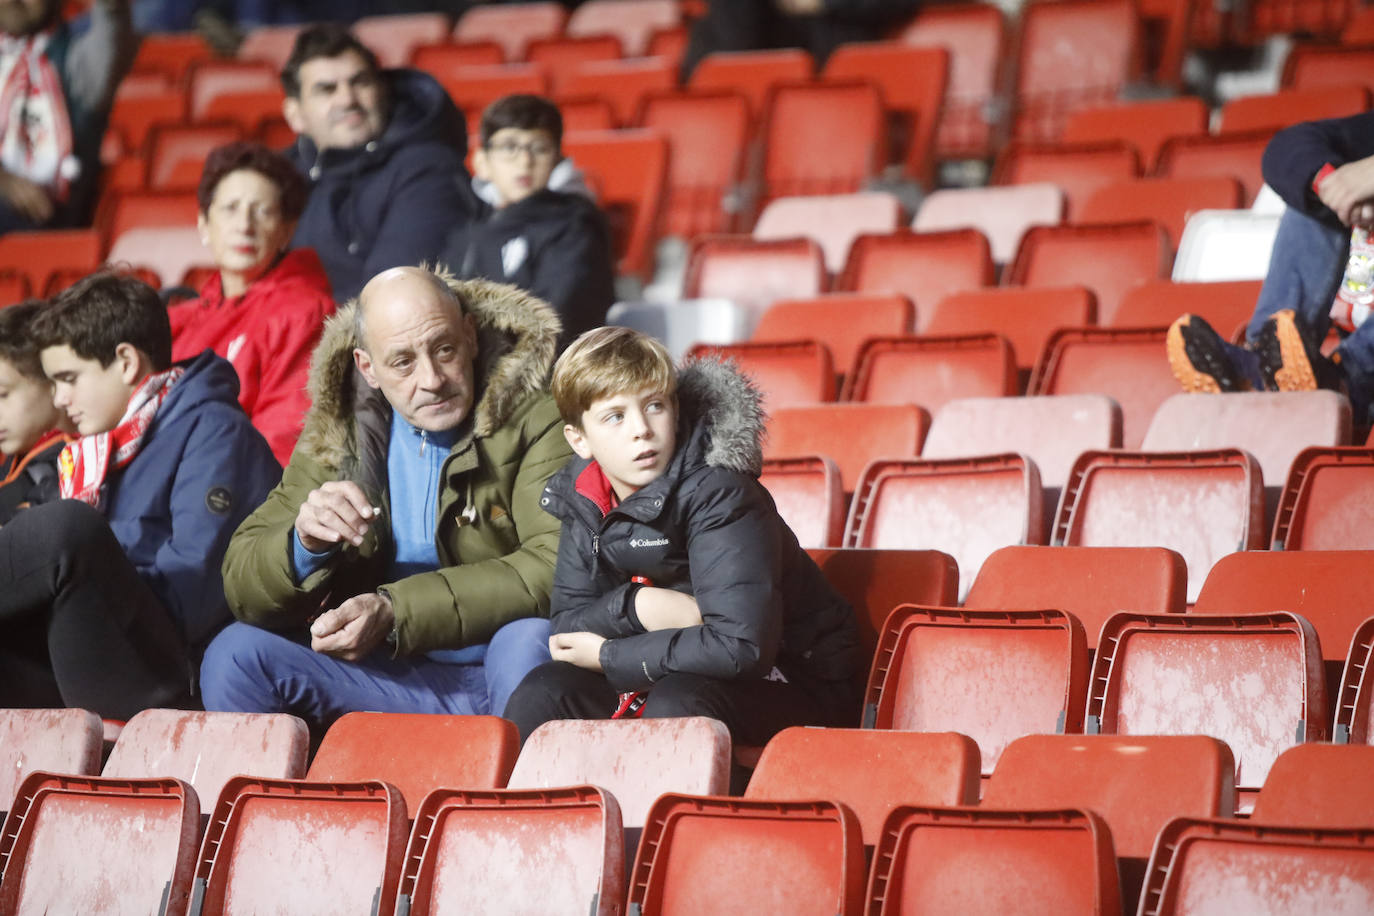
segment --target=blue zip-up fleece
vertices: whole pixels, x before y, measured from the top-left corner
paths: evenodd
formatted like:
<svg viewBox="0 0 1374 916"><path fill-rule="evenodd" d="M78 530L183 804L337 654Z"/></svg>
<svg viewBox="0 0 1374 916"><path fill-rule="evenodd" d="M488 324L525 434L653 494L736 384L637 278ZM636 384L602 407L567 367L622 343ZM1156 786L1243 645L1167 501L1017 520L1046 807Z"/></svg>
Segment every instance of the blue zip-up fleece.
<svg viewBox="0 0 1374 916"><path fill-rule="evenodd" d="M239 382L231 364L208 350L184 364L187 373L172 387L149 428L142 447L131 463L110 479L104 503L106 519L130 561L178 624L188 646L197 651L231 618L223 593L221 564L229 539L242 520L261 504L282 474L265 439L254 428L238 403Z"/></svg>

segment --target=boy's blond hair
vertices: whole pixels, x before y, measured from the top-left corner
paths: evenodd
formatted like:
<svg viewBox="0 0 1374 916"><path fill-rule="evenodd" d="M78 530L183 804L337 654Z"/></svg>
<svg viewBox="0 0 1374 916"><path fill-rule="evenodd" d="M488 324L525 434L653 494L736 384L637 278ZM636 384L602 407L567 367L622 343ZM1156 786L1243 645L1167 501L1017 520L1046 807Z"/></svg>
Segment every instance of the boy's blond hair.
<svg viewBox="0 0 1374 916"><path fill-rule="evenodd" d="M577 338L558 359L553 369L552 392L564 422L580 429L584 412L596 401L620 394L651 390L672 398L676 392L676 371L671 356L665 346L653 337L629 328L608 326L587 331Z"/></svg>

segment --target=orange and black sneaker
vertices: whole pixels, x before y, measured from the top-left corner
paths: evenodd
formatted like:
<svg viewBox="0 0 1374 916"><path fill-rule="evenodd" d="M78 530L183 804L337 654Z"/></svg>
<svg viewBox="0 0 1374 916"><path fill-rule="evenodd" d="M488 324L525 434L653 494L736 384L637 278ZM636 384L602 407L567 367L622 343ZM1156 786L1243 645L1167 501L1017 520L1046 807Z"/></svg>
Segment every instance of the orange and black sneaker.
<svg viewBox="0 0 1374 916"><path fill-rule="evenodd" d="M1262 388L1263 384L1256 355L1245 348L1228 343L1200 316L1189 314L1178 318L1170 327L1166 339L1166 348L1171 370L1185 391L1207 393L1235 392Z"/></svg>
<svg viewBox="0 0 1374 916"><path fill-rule="evenodd" d="M1259 354L1261 371L1268 389L1278 391L1307 391L1330 386L1322 383L1329 374L1330 363L1310 341L1298 323L1293 309L1276 312L1263 326L1255 342L1255 350Z"/></svg>

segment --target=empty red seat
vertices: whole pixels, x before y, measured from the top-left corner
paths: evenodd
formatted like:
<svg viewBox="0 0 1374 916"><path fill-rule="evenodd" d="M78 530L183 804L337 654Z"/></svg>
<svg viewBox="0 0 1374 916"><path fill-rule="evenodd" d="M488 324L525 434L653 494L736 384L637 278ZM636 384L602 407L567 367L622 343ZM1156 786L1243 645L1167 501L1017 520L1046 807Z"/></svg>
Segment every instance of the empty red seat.
<svg viewBox="0 0 1374 916"><path fill-rule="evenodd" d="M436 79L448 93L456 105L464 111L470 126L478 124L481 112L492 102L507 95L517 93L524 94L547 95L549 91L548 71L541 65L525 63L507 63L498 65L476 66L459 66L434 73Z"/></svg>
<svg viewBox="0 0 1374 916"><path fill-rule="evenodd" d="M567 914L571 916L613 916L620 913L624 895L624 839L618 805L609 793L592 785L540 790L480 791L440 788L428 796L417 812L400 881L397 911L406 913L485 912Z"/></svg>
<svg viewBox="0 0 1374 916"><path fill-rule="evenodd" d="M32 294L44 294L49 274L58 270L78 270L85 274L93 271L101 263L102 239L98 229L71 229L7 233L0 236L0 270L20 271L27 277Z"/></svg>
<svg viewBox="0 0 1374 916"><path fill-rule="evenodd" d="M646 54L651 37L655 31L679 25L682 17L676 0L585 0L569 15L565 27L567 35L574 37L604 34L614 34L620 39L626 57L636 57Z"/></svg>
<svg viewBox="0 0 1374 916"><path fill-rule="evenodd" d="M782 299L815 297L826 290L826 272L822 250L814 240L803 238L768 241L756 240L746 236L722 236L698 238L691 246L684 282L684 298L724 298L749 308L760 314L775 301Z"/></svg>
<svg viewBox="0 0 1374 916"><path fill-rule="evenodd" d="M120 139L122 149L133 155L138 155L143 150L148 131L156 123L184 123L187 100L186 90L177 85L158 93L116 99L110 111L109 127Z"/></svg>
<svg viewBox="0 0 1374 916"><path fill-rule="evenodd" d="M875 846L881 836L883 823L889 812L900 804L973 805L978 801L980 765L978 745L966 735L888 730L790 727L779 732L766 745L746 789L745 798L771 799L826 798L842 802L857 814L865 844Z"/></svg>
<svg viewBox="0 0 1374 916"><path fill-rule="evenodd" d="M920 455L925 458L948 458L1011 452L1025 453L1035 461L1043 486L1056 490L1063 486L1074 461L1083 450L1119 448L1121 435L1121 409L1105 395L1065 395L1061 396L953 399L944 405L934 419Z"/></svg>
<svg viewBox="0 0 1374 916"><path fill-rule="evenodd" d="M1053 544L1076 546L1150 546L1174 548L1188 564L1188 599L1194 601L1211 567L1220 558L1239 549L1263 549L1263 495L1258 465L1254 458L1237 449L1182 452L1085 452L1078 459L1064 488L1054 526Z"/></svg>
<svg viewBox="0 0 1374 916"><path fill-rule="evenodd" d="M1118 326L1117 314L1123 299L1139 284L1169 276L1173 260L1168 240L1159 226L1149 221L1093 226L1064 225L1034 227L1025 234L1004 280L1005 284L1035 287L1081 285L1094 293L1096 323L1105 326ZM1025 357L1033 360L1040 353L1038 349Z"/></svg>
<svg viewBox="0 0 1374 916"><path fill-rule="evenodd" d="M871 461L882 458L914 458L920 454L931 419L921 407L909 404L835 403L784 407L770 411L765 449L765 456L778 458L821 455L831 458L838 468L845 493L853 492L863 470Z"/></svg>
<svg viewBox="0 0 1374 916"><path fill-rule="evenodd" d="M725 345L703 344L693 348L689 355L696 357L712 356L733 361L754 383L762 392L765 410L774 410L781 407L835 400L835 367L826 345L813 341L788 342L747 342Z"/></svg>
<svg viewBox="0 0 1374 916"><path fill-rule="evenodd" d="M1206 320L1225 338L1230 338L1233 331L1247 323L1253 312L1262 281L1252 280L1208 282L1176 282L1166 279L1141 282L1125 292L1118 309L1110 322L1101 322L1116 327L1166 327L1183 314L1198 314Z"/></svg>
<svg viewBox="0 0 1374 916"><path fill-rule="evenodd" d="M1264 183L1261 165L1263 153L1273 135L1271 129L1230 133L1219 136L1176 137L1166 141L1160 152L1156 174L1162 177L1176 178L1231 177L1240 183L1242 191L1241 204L1246 207L1253 203Z"/></svg>
<svg viewBox="0 0 1374 916"><path fill-rule="evenodd" d="M351 30L360 42L373 51L382 67L402 67L408 64L413 51L417 46L445 41L450 32L450 20L445 14L437 12L417 12L413 13L364 16L353 22Z"/></svg>
<svg viewBox="0 0 1374 916"><path fill-rule="evenodd" d="M864 727L921 731L953 731L968 735L978 742L983 774L991 773L1008 742L1028 734L1081 731L1088 683L1088 655L1083 627L1074 617L1058 610L996 610L978 611L905 605L895 609L886 622L870 674L864 701Z"/></svg>
<svg viewBox="0 0 1374 916"><path fill-rule="evenodd" d="M1356 84L1374 90L1374 48L1318 45L1299 42L1290 51L1285 60L1281 83L1284 88L1303 90L1328 88Z"/></svg>
<svg viewBox="0 0 1374 916"><path fill-rule="evenodd" d="M1371 502L1374 498L1374 449L1363 447L1315 447L1304 449L1294 459L1280 498L1270 548L1277 550L1342 550L1374 548L1374 519L1371 515Z"/></svg>
<svg viewBox="0 0 1374 916"><path fill-rule="evenodd" d="M181 81L193 64L212 58L215 53L200 33L188 32L184 33L164 33L144 35L139 43L132 65L132 72L162 72L176 82Z"/></svg>
<svg viewBox="0 0 1374 916"><path fill-rule="evenodd" d="M695 91L691 93L667 93L648 96L640 115L640 125L656 130L666 136L670 149L662 229L665 234L691 238L703 233L729 231L735 227L744 172L749 116L746 98L734 92Z"/></svg>
<svg viewBox="0 0 1374 916"><path fill-rule="evenodd" d="M236 57L240 60L265 63L279 72L289 57L297 36L302 26L294 24L271 26L257 26L246 31L236 53Z"/></svg>
<svg viewBox="0 0 1374 916"><path fill-rule="evenodd" d="M667 139L652 129L571 133L564 138L563 152L591 177L598 191L599 203L610 223L619 273L642 276L652 270L654 240L665 187L668 152Z"/></svg>
<svg viewBox="0 0 1374 916"><path fill-rule="evenodd" d="M1341 743L1374 744L1370 728L1371 709L1374 705L1374 616L1359 624L1350 640L1348 655L1341 670L1340 681L1331 689L1335 695L1334 739ZM1349 553L1340 562L1346 562L1357 554ZM1323 650L1328 656L1331 650Z"/></svg>
<svg viewBox="0 0 1374 916"><path fill-rule="evenodd" d="M910 301L900 294L870 294L836 293L808 299L790 299L775 301L761 316L750 339L757 341L779 341L811 339L826 343L838 368L848 371L865 339L872 337L895 336L911 333L916 313Z"/></svg>
<svg viewBox="0 0 1374 916"><path fill-rule="evenodd" d="M924 6L897 38L902 42L923 47L942 47L950 54L947 89L935 139L935 152L938 158L986 158L991 154L995 120L994 99L999 92L999 74L1005 61L1007 40L1005 19L1001 10L991 2Z"/></svg>
<svg viewBox="0 0 1374 916"><path fill-rule="evenodd" d="M466 8L453 29L452 38L460 42L493 41L503 46L507 61L519 61L524 59L526 48L533 39L555 37L561 33L568 16L567 10L561 3L549 1L503 4L480 4Z"/></svg>
<svg viewBox="0 0 1374 916"><path fill-rule="evenodd" d="M1237 788L1258 789L1278 754L1295 743L1324 740L1328 731L1324 681L1315 631L1306 620L1292 613L1154 615L1124 612L1109 619L1102 632L1093 668L1093 688L1087 707L1087 731L1127 735L1210 735L1225 741L1235 756Z"/></svg>
<svg viewBox="0 0 1374 916"><path fill-rule="evenodd" d="M941 301L925 325L925 333L932 335L949 335L997 333L1007 338L1012 347L1018 367L1028 371L1052 334L1058 329L1093 324L1095 317L1095 300L1092 292L1080 285L1040 288L1005 287L973 290L951 294Z"/></svg>
<svg viewBox="0 0 1374 916"><path fill-rule="evenodd" d="M1044 529L1043 493L1038 473L1032 461L1016 453L963 459L923 460L876 460L867 467L857 486L846 525L845 545L849 547L875 547L942 550L953 556L960 566L961 597L972 583L984 559L997 548L1013 544L1041 543Z"/></svg>
<svg viewBox="0 0 1374 916"><path fill-rule="evenodd" d="M1083 624L1090 654L1095 651L1103 623L1113 614L1126 607L1150 613L1183 613L1186 605L1186 565L1179 553L1165 548L1131 547L1008 546L995 551L986 558L963 603L969 609L1052 607L1070 613Z"/></svg>
<svg viewBox="0 0 1374 916"><path fill-rule="evenodd" d="M1138 151L1142 167L1148 172L1153 169L1162 145L1170 137L1206 135L1208 128L1209 109L1204 101L1194 95L1175 98L1127 102L1079 110L1069 115L1066 121L1062 138L1064 142L1098 142L1112 140L1126 141Z"/></svg>
<svg viewBox="0 0 1374 916"><path fill-rule="evenodd" d="M412 53L410 67L430 73L437 78L442 74L465 67L483 67L498 66L505 62L505 54L501 45L489 40L472 42L428 44L416 47Z"/></svg>
<svg viewBox="0 0 1374 916"><path fill-rule="evenodd" d="M917 331L924 333L926 315L933 313L932 307L948 294L993 285L995 269L987 239L977 228L916 233L904 231L890 234L862 234L853 240L845 267L836 283L836 289L870 293L889 292L905 294L916 305Z"/></svg>
<svg viewBox="0 0 1374 916"><path fill-rule="evenodd" d="M568 75L557 90L560 98L600 98L610 102L618 122L624 126L633 123L644 99L651 93L672 90L676 84L676 69L670 61L655 57L585 61Z"/></svg>
<svg viewBox="0 0 1374 916"><path fill-rule="evenodd" d="M1109 830L1100 817L1091 811L1070 809L997 811L974 808L949 809L903 806L892 811L876 851L868 889L869 912L886 914L928 912L990 916L1014 912L1052 912L1061 914L1112 914L1120 911L1116 864Z"/></svg>
<svg viewBox="0 0 1374 916"><path fill-rule="evenodd" d="M695 91L728 91L740 94L748 100L752 115L761 119L773 88L780 85L804 82L811 78L814 66L811 56L803 50L793 48L761 50L712 52L700 60L690 76L688 84Z"/></svg>
<svg viewBox="0 0 1374 916"><path fill-rule="evenodd" d="M804 457L769 458L764 460L759 480L773 499L778 512L804 548L839 547L842 541L846 508L844 487L835 461L823 455L815 454Z"/></svg>
<svg viewBox="0 0 1374 916"><path fill-rule="evenodd" d="M881 190L846 194L813 194L805 196L776 197L765 206L754 227L753 236L759 239L785 239L803 235L816 240L824 251L827 269L832 272L839 272L845 264L852 241L863 233L886 233L895 231L901 223L901 206L895 195Z"/></svg>
<svg viewBox="0 0 1374 916"><path fill-rule="evenodd" d="M878 175L884 160L885 118L879 91L868 82L832 83L779 86L771 96L764 124L763 191L764 201L776 197L821 194L846 194L860 190L868 180Z"/></svg>
<svg viewBox="0 0 1374 916"><path fill-rule="evenodd" d="M1003 149L993 170L991 184L1010 185L1037 183L1050 183L1059 187L1065 196L1065 219L1074 220L1089 196L1103 185L1139 178L1142 173L1139 154L1123 140L1111 140L1086 143L1041 143L1013 142Z"/></svg>
<svg viewBox="0 0 1374 916"><path fill-rule="evenodd" d="M1015 395L1019 388L1011 345L1000 334L982 334L954 337L871 338L861 349L854 371L846 376L844 400L884 403L917 403L933 413L953 398Z"/></svg>
<svg viewBox="0 0 1374 916"><path fill-rule="evenodd" d="M1351 827L1369 825L1374 807L1374 783L1366 777L1374 765L1374 747L1359 745L1333 745L1312 743L1296 745L1282 752L1275 760L1256 798L1252 818L1256 823L1301 826Z"/></svg>
<svg viewBox="0 0 1374 916"><path fill-rule="evenodd" d="M1104 186L1090 196L1079 214L1079 221L1086 224L1119 223L1150 219L1159 223L1165 230L1171 245L1177 246L1182 236L1184 226L1190 214L1203 209L1233 209L1241 206L1241 187L1235 179L1228 177L1209 177L1205 178L1146 178Z"/></svg>
<svg viewBox="0 0 1374 916"><path fill-rule="evenodd" d="M181 191L194 190L198 187L206 157L214 148L242 139L245 130L238 124L232 122L153 126L148 135L148 153L145 185L148 189Z"/></svg>
<svg viewBox="0 0 1374 916"><path fill-rule="evenodd" d="M1361 85L1347 84L1342 86L1303 90L1292 89L1265 95L1254 95L1234 99L1222 106L1218 132L1224 134L1262 129L1276 130L1308 120L1349 116L1366 111L1370 106L1370 91Z"/></svg>
<svg viewBox="0 0 1374 916"><path fill-rule="evenodd" d="M30 772L37 770L70 774L93 775L99 772L102 730L100 717L91 711L79 709L0 709L0 816L9 808L19 785Z"/></svg>
<svg viewBox="0 0 1374 916"><path fill-rule="evenodd" d="M183 913L195 864L200 811L195 791L178 779L119 780L38 772L31 773L21 784L0 839L0 862L4 865L0 885L0 911L7 914L110 913Z"/></svg>
<svg viewBox="0 0 1374 916"><path fill-rule="evenodd" d="M1165 327L1152 328L1082 328L1061 330L1051 337L1033 371L1028 389L1031 394L1099 393L1112 397L1123 408L1122 445L1127 448L1138 448L1157 406L1180 389L1164 357Z"/></svg>
<svg viewBox="0 0 1374 916"><path fill-rule="evenodd" d="M619 37L609 34L576 37L562 36L536 39L530 42L525 57L527 61L540 64L549 72L553 91L557 94L564 92L567 81L586 63L597 61L615 61L623 57Z"/></svg>
<svg viewBox="0 0 1374 916"><path fill-rule="evenodd" d="M1056 185L1042 182L999 187L940 189L923 199L912 226L917 232L969 228L979 229L988 239L994 261L1004 264L1012 259L1025 232L1034 225L1058 225L1062 221L1064 210L1064 194Z"/></svg>
<svg viewBox="0 0 1374 916"><path fill-rule="evenodd" d="M857 817L843 805L826 801L772 801L719 797L699 797L665 794L656 801L647 821L630 882L629 909L647 916L668 916L715 912L723 907L741 912L771 912L823 916L858 916L863 910L864 851Z"/></svg>

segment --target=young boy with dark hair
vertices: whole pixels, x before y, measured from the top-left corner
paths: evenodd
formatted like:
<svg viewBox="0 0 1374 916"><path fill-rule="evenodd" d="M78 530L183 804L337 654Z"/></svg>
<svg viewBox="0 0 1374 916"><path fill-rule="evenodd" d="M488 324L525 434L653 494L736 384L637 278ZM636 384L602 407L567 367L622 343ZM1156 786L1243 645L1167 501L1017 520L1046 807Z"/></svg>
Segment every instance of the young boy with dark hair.
<svg viewBox="0 0 1374 916"><path fill-rule="evenodd" d="M19 510L56 499L58 494L57 461L71 429L64 414L52 402L52 384L43 373L38 349L31 332L32 323L43 304L37 301L29 301L0 309L0 526L9 522Z"/></svg>
<svg viewBox="0 0 1374 916"><path fill-rule="evenodd" d="M552 305L563 323L562 345L604 322L607 309L615 302L614 271L608 225L571 160L561 157L562 118L555 104L539 96L516 94L504 97L487 106L480 123L481 147L473 153L474 191L484 204L478 220L451 238L445 254L448 265L465 278L483 278L516 285Z"/></svg>
<svg viewBox="0 0 1374 916"><path fill-rule="evenodd" d="M662 343L628 328L599 328L576 339L554 367L553 390L575 458L549 480L541 502L563 523L551 605L551 661L529 672L504 711L524 737L545 720L568 718L608 718L634 709L649 717L703 715L720 719L739 743L762 744L785 726L854 724L859 702L853 685L859 653L853 611L828 583L780 516L759 480L763 418L757 390L730 365L701 361L677 371Z"/></svg>
<svg viewBox="0 0 1374 916"><path fill-rule="evenodd" d="M44 372L53 383L53 400L82 436L64 449L58 463L61 499L23 511L0 530L0 706L82 706L110 718L125 719L144 708L190 704L199 653L229 617L219 573L224 550L237 524L264 499L281 474L269 448L237 403L237 379L232 366L209 350L184 363L171 364L171 333L166 311L155 291L137 279L104 272L84 278L39 312L32 328Z"/></svg>

